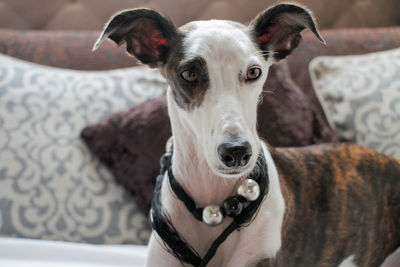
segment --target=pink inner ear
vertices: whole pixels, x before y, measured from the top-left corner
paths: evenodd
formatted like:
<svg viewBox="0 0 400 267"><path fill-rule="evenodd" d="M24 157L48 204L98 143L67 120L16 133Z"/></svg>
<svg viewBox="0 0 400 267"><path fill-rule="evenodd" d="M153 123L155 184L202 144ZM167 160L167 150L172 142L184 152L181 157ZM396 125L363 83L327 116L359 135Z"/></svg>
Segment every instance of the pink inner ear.
<svg viewBox="0 0 400 267"><path fill-rule="evenodd" d="M270 39L270 35L268 34L264 34L258 37L258 43L261 44L265 43Z"/></svg>
<svg viewBox="0 0 400 267"><path fill-rule="evenodd" d="M150 42L152 47L156 49L161 45L166 45L167 43L167 41L164 37L163 39L162 33L158 30L153 30L151 35L150 38Z"/></svg>
<svg viewBox="0 0 400 267"><path fill-rule="evenodd" d="M266 30L266 33L263 34L259 36L257 40L259 44L263 44L267 42L270 42L275 36L278 33L279 27L275 26L276 27L271 27Z"/></svg>

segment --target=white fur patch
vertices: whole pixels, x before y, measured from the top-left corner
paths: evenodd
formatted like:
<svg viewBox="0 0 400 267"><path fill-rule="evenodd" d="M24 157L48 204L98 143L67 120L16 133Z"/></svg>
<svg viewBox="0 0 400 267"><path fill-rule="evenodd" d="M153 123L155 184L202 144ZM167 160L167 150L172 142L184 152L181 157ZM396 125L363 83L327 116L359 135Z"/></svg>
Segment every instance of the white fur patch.
<svg viewBox="0 0 400 267"><path fill-rule="evenodd" d="M200 160L204 160L213 172L225 177L238 178L249 172L255 165L258 154L254 152L248 164L239 171L237 175L230 175L219 158L217 148L224 138L228 129L232 129L250 143L253 152L259 151L259 141L256 128L257 109L259 98L270 64L266 61L258 47L254 44L249 33L233 22L227 21L212 20L193 22L193 30L188 32L183 42L184 56L187 60L199 57L203 58L206 62L210 84L201 105L190 112L180 111L178 116L185 121L185 127L191 129L194 134L196 150L199 154ZM246 72L251 67L258 67L262 70L261 75L256 81L246 81ZM176 135L176 139L181 138Z"/></svg>
<svg viewBox="0 0 400 267"><path fill-rule="evenodd" d="M358 266L354 263L353 259L354 261L354 255L350 256L343 261L338 267L356 267Z"/></svg>

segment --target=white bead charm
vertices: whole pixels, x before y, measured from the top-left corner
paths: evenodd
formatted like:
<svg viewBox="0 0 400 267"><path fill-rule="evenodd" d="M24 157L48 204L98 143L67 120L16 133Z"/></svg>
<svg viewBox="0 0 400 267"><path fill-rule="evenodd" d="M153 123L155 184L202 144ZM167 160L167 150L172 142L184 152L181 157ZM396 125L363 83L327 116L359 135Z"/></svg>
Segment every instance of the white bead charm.
<svg viewBox="0 0 400 267"><path fill-rule="evenodd" d="M250 201L254 201L255 200L259 197L260 191L260 190L259 186L257 182L251 179L246 179L242 181L237 190L237 194L242 196L247 199L246 200Z"/></svg>
<svg viewBox="0 0 400 267"><path fill-rule="evenodd" d="M206 206L203 210L202 215L203 222L207 224L207 225L214 226L219 225L223 220L223 215L221 210L219 206L217 205L208 205L210 206Z"/></svg>

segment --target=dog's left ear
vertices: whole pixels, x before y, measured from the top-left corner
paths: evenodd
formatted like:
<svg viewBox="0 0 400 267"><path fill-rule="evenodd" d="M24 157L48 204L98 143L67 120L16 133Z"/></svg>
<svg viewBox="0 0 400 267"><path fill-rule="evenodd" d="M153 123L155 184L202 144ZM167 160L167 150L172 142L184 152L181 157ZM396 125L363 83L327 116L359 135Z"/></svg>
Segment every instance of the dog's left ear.
<svg viewBox="0 0 400 267"><path fill-rule="evenodd" d="M249 26L256 41L260 48L264 53L266 60L271 56L277 61L284 58L292 52L298 45L301 39L300 32L307 28L313 32L321 42L326 43L317 30L316 24L310 11L300 6L293 4L279 4L262 12L253 19Z"/></svg>
<svg viewBox="0 0 400 267"><path fill-rule="evenodd" d="M139 9L125 10L118 13L109 20L100 36L94 45L93 51L97 49L107 37L112 40L118 45L126 44L126 49L128 53L139 59L142 63L147 64L151 67L155 67L166 62L170 49L174 44L178 38L179 34L177 29L170 20L153 10L142 8Z"/></svg>

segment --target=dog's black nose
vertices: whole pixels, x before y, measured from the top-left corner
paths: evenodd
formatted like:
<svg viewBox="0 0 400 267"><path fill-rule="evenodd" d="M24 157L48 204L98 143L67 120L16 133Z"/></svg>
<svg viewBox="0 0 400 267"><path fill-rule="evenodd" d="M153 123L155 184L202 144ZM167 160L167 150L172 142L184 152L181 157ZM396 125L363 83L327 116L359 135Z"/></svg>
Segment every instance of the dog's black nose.
<svg viewBox="0 0 400 267"><path fill-rule="evenodd" d="M218 146L218 154L221 161L228 167L242 167L246 165L250 159L252 152L251 147L248 141L237 141L235 142L229 142L223 143Z"/></svg>

